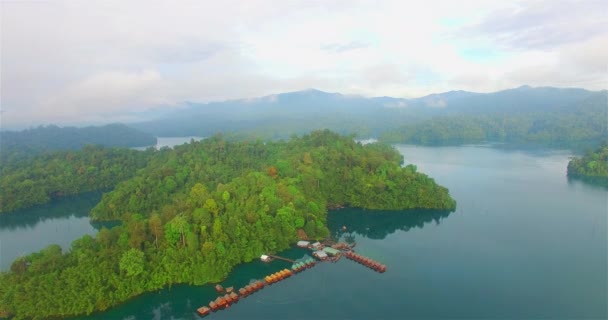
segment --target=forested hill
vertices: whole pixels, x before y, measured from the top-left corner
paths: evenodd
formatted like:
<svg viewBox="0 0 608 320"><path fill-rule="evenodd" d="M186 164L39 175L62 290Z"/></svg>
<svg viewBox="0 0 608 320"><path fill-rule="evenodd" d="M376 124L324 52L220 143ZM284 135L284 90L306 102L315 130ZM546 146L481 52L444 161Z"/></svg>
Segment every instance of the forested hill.
<svg viewBox="0 0 608 320"><path fill-rule="evenodd" d="M219 131L266 138L285 138L293 134L307 133L311 130L327 128L343 134L355 133L361 137L384 137L386 141L428 144L457 144L492 140L510 143L527 142L557 146L597 140L604 132L606 115L606 91L597 92L573 88L534 87L523 86L517 88L489 93L458 91L439 93L413 99L382 97L371 98L312 90L285 93L258 98L201 104L191 103L184 105L180 111L157 119L132 125L138 129L158 135L185 136L208 136Z"/></svg>
<svg viewBox="0 0 608 320"><path fill-rule="evenodd" d="M123 124L110 124L105 126L73 127L59 127L54 125L42 126L36 128L19 131L0 131L0 147L2 151L2 159L5 160L26 155L39 154L44 152L62 150L77 150L88 144L95 145L101 145L111 147L140 147L156 144L156 137L148 133L143 132L127 126Z"/></svg>
<svg viewBox="0 0 608 320"><path fill-rule="evenodd" d="M519 106L517 112L502 111L498 108L477 114L461 114L455 113L434 117L417 123L407 124L395 129L384 132L380 137L382 141L393 143L407 143L429 145L446 145L488 142L500 142L512 144L531 144L564 148L579 149L588 146L595 146L608 138L607 123L608 114L607 103L607 91L602 91L587 96L572 106L565 103L555 105L553 109L542 107L532 108L527 111ZM541 103L537 98L534 103Z"/></svg>
<svg viewBox="0 0 608 320"><path fill-rule="evenodd" d="M594 151L590 151L581 158L576 158L571 160L568 165L568 176L573 177L603 178L608 182L608 144L601 145L601 147Z"/></svg>
<svg viewBox="0 0 608 320"><path fill-rule="evenodd" d="M436 184L433 179L417 171L414 165L402 166L403 157L393 147L377 143L362 145L352 139L327 131L318 131L289 141L265 142L257 141L229 142L218 136L167 150L155 151L147 166L106 194L92 212L95 219L120 219L122 226L101 230L95 238L87 236L73 242L70 252L62 253L60 247L54 246L13 262L10 273L0 275L0 311L22 318L45 318L90 313L96 310L104 310L139 294L176 283L200 284L221 281L236 264L250 261L263 253L272 253L290 247L302 234L313 240L328 236L326 206L341 205L378 209L396 209L421 208L453 210L456 204L445 188Z"/></svg>

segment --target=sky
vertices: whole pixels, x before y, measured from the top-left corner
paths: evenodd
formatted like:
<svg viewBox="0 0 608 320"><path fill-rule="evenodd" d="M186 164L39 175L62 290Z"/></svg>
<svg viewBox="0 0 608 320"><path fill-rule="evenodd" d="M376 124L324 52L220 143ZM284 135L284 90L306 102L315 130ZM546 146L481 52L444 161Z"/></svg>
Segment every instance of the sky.
<svg viewBox="0 0 608 320"><path fill-rule="evenodd" d="M176 109L186 101L204 102L257 97L284 92L315 88L325 91L368 96L419 97L427 94L455 90L489 92L526 85L537 86L578 87L596 90L608 88L608 1L495 1L491 0L359 1L352 0L300 1L207 1L90 1L0 0L1 20L0 63L0 124L4 129L45 124L105 123L115 121L134 121L144 113Z"/></svg>

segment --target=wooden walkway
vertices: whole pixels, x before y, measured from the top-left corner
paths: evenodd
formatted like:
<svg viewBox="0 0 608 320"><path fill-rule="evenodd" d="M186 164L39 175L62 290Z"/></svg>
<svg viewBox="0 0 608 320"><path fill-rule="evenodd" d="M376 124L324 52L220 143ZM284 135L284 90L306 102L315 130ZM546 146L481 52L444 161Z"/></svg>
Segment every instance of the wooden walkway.
<svg viewBox="0 0 608 320"><path fill-rule="evenodd" d="M292 263L292 264L296 262L295 261L290 259L278 256L267 254L269 257L280 260Z"/></svg>

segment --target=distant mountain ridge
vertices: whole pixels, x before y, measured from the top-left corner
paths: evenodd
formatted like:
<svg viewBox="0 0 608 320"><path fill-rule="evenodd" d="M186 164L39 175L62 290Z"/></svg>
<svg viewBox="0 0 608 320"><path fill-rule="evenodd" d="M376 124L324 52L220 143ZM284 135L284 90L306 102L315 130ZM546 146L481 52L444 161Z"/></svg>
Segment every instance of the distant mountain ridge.
<svg viewBox="0 0 608 320"><path fill-rule="evenodd" d="M584 89L522 86L517 88L488 93L478 93L459 90L433 94L418 98L368 97L327 92L316 89L289 92L254 98L205 103L195 103L189 102L179 111L153 120L129 124L138 129L160 136L187 136L192 135L207 136L217 132L230 132L249 133L268 138L287 137L292 134L300 134L316 129L328 128L343 133L357 133L362 136L376 136L388 129L419 122L438 116L477 114L509 114L557 112L569 112L586 98L598 93Z"/></svg>
<svg viewBox="0 0 608 320"><path fill-rule="evenodd" d="M156 137L148 133L143 132L123 124L116 123L103 126L73 127L59 127L54 125L44 126L18 131L0 131L0 145L2 152L2 159L5 160L9 157L22 157L28 155L33 155L50 151L63 150L74 150L79 149L86 145L101 145L109 147L139 147L152 145L156 144Z"/></svg>

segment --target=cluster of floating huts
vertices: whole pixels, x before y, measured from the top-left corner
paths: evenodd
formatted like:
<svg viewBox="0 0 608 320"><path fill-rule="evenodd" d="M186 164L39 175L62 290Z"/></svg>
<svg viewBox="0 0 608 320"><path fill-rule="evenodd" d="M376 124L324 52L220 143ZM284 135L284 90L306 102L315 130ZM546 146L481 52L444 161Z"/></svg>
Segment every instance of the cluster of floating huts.
<svg viewBox="0 0 608 320"><path fill-rule="evenodd" d="M197 309L198 314L205 316L211 312L230 307L231 304L238 302L239 298L244 298L261 289L268 285L270 285L283 280L291 276L315 265L316 261L311 258L292 264L291 270L285 269L279 271L265 277L263 281L257 280L252 282L248 285L238 290L238 294L235 293L233 287L230 287L225 290L220 284L216 285L216 290L220 293L225 293L225 295L221 296L210 302L208 306L203 306Z"/></svg>
<svg viewBox="0 0 608 320"><path fill-rule="evenodd" d="M238 302L239 299L246 297L268 285L274 284L306 269L316 265L317 261L311 258L298 262L294 262L290 269L284 269L264 277L264 281L256 280L244 287L239 289L237 294L232 287L224 289L220 284L216 285L216 289L220 295L225 293L209 303L208 307L204 305L196 310L202 316L206 316L211 312L227 308L232 304ZM355 261L383 274L386 270L386 266L371 259L358 254L352 251L352 245L339 243L331 246L325 246L319 242L311 243L307 241L300 241L296 244L300 247L311 249L314 257L322 261L328 260L335 261L342 255L351 260ZM276 256L262 255L261 260L265 262L269 262L275 259L279 259L287 261L294 261Z"/></svg>
<svg viewBox="0 0 608 320"><path fill-rule="evenodd" d="M386 271L386 266L371 259L350 251L344 254L345 257L351 260L355 261L372 269L378 272L383 273Z"/></svg>
<svg viewBox="0 0 608 320"><path fill-rule="evenodd" d="M202 316L206 316L212 311L216 311L222 309L228 308L232 304L238 302L240 298L244 298L253 293L265 287L264 281L257 280L252 282L244 287L239 289L237 295L234 291L233 287L229 287L224 291L223 287L219 284L215 286L217 293L226 293L222 296L218 296L215 300L211 301L208 306L203 306L197 309L197 312Z"/></svg>

